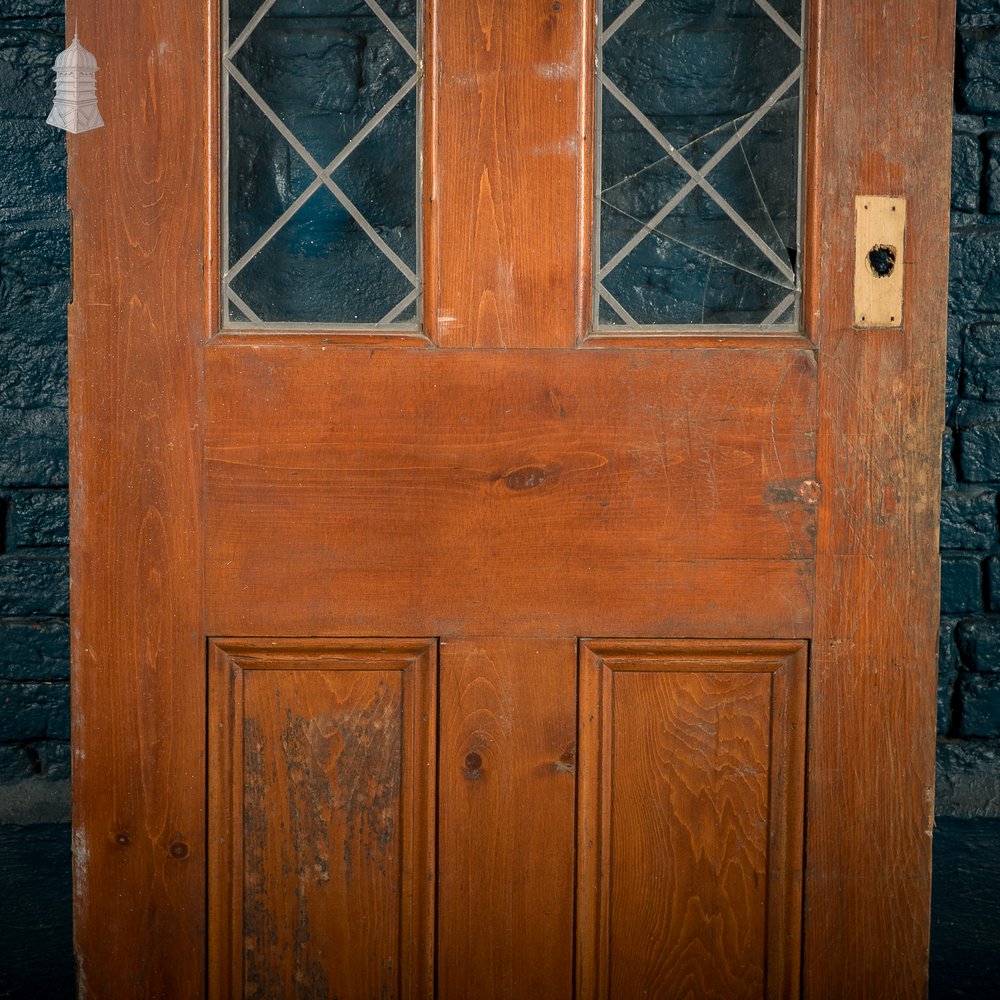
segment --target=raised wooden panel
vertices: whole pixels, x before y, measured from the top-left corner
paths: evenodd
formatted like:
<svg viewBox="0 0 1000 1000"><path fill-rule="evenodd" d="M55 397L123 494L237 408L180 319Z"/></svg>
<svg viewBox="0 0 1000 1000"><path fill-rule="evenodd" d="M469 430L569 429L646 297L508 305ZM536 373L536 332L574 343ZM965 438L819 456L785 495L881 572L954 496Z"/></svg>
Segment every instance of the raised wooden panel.
<svg viewBox="0 0 1000 1000"><path fill-rule="evenodd" d="M439 836L438 1000L527 1000L570 1000L573 994L573 913L576 705L576 641L483 638L441 642L441 710Z"/></svg>
<svg viewBox="0 0 1000 1000"><path fill-rule="evenodd" d="M210 349L207 448L208 617L216 634L300 634L326 619L355 634L675 635L697 633L729 636L806 635L811 605L811 562L819 489L813 480L815 360L811 351L667 350L512 352L233 346Z"/></svg>
<svg viewBox="0 0 1000 1000"><path fill-rule="evenodd" d="M434 796L436 755L436 653L429 640L316 640L220 640L210 644L209 897L209 980L212 999L335 996L343 1000L431 998L433 989Z"/></svg>
<svg viewBox="0 0 1000 1000"><path fill-rule="evenodd" d="M586 642L581 645L580 692L577 954L579 1000L614 1000L629 997L747 1000L798 996L801 919L807 646L799 641L717 642L687 641Z"/></svg>
<svg viewBox="0 0 1000 1000"><path fill-rule="evenodd" d="M589 218L589 158L590 82L593 10L591 0L484 0L441 0L429 4L426 89L425 226L425 279L428 333L440 346L521 347L570 347L582 332L589 303L583 276L589 253L585 223Z"/></svg>

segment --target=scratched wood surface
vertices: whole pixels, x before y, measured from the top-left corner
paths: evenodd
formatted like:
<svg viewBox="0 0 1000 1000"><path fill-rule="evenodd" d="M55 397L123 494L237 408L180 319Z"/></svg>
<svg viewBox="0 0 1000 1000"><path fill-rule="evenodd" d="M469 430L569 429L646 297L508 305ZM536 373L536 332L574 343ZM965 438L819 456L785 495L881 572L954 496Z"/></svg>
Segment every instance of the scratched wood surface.
<svg viewBox="0 0 1000 1000"><path fill-rule="evenodd" d="M584 331L584 312L590 307L584 274L590 260L585 229L590 197L581 197L581 185L589 190L590 161L587 155L593 10L590 0L443 0L428 4L428 123L425 165L425 260L429 335L443 347L570 347Z"/></svg>
<svg viewBox="0 0 1000 1000"><path fill-rule="evenodd" d="M813 84L818 115L810 152L815 171L810 210L819 223L807 256L817 263L811 301L820 345L819 476L825 488L817 555L817 594L810 692L810 760L805 933L805 987L808 997L918 997L926 994L933 801L938 590L937 532L944 381L951 87L954 46L954 0L888 0L882 4L826 3L815 29L818 58ZM853 330L852 280L855 197L859 193L907 199L904 324L901 329Z"/></svg>
<svg viewBox="0 0 1000 1000"><path fill-rule="evenodd" d="M105 128L68 139L70 209L73 214L73 301L69 312L72 678L73 727L74 931L80 996L108 998L196 997L204 991L205 944L204 733L205 656L201 620L201 342L208 323L201 268L211 242L205 233L207 140L203 75L204 10L193 4L143 5L73 0L67 6L66 25L77 23L103 69L99 91Z"/></svg>
<svg viewBox="0 0 1000 1000"><path fill-rule="evenodd" d="M388 642L324 640L258 643L225 640L213 646L210 703L211 762L209 779L210 871L210 997L285 998L324 996L424 1000L433 994L434 777L436 770L436 677L434 647L425 640Z"/></svg>
<svg viewBox="0 0 1000 1000"><path fill-rule="evenodd" d="M573 996L574 826L576 723L576 643L572 640L502 639L482 638L445 641L441 644L438 936L438 997L442 1000L521 1000L528 997L568 1000Z"/></svg>
<svg viewBox="0 0 1000 1000"><path fill-rule="evenodd" d="M324 619L358 634L634 634L800 635L809 611L809 575L818 493L812 484L815 365L810 352L659 351L476 352L225 347L210 350L211 394L206 466L210 629L223 634L302 634Z"/></svg>
<svg viewBox="0 0 1000 1000"><path fill-rule="evenodd" d="M76 935L83 996L196 998L206 991L206 876L227 870L205 859L206 634L443 635L441 849L439 992L458 999L472 982L499 996L569 996L573 987L573 740L576 706L574 635L810 638L813 646L803 984L809 997L919 997L926 981L935 674L937 463L942 406L952 5L949 0L813 3L805 309L818 360L793 341L713 350L704 337L685 346L569 351L583 330L587 258L590 7L581 0L432 4L425 200L428 334L454 351L407 349L364 337L353 350L305 336L200 349L217 327L217 5L71 1L99 62L105 130L69 139L75 299L70 316ZM853 207L857 193L907 198L904 327L897 331L852 329ZM771 934L795 923L790 890L780 920L768 914L768 967L792 968L796 941ZM425 804L412 866L432 871L433 806ZM768 846L770 864L795 875L794 832ZM276 705L259 692L254 710L277 727ZM432 923L424 896L422 930L404 941L428 942ZM329 695L311 678L304 692L315 703ZM208 517L207 568L202 565L202 517ZM669 708L666 680L649 688ZM659 744L640 730L635 751ZM425 947L419 987L429 989ZM581 867L582 886L601 874Z"/></svg>
<svg viewBox="0 0 1000 1000"><path fill-rule="evenodd" d="M805 730L806 652L805 643L587 642L581 647L579 776L578 995L582 1000L646 997L676 1000L710 997L771 998L798 996Z"/></svg>

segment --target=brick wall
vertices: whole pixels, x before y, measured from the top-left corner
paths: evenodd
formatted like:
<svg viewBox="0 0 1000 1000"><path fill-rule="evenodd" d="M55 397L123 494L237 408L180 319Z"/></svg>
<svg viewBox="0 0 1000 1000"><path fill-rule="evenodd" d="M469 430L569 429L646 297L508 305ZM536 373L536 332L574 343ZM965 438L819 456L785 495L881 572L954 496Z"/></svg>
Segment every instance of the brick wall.
<svg viewBox="0 0 1000 1000"><path fill-rule="evenodd" d="M0 258L0 894L0 997L66 997L72 990L69 872L69 750L66 389L65 308L68 295L68 223L65 194L65 145L61 134L43 124L51 101L52 61L63 46L62 0L4 0L0 8Z"/></svg>
<svg viewBox="0 0 1000 1000"><path fill-rule="evenodd" d="M68 296L68 223L65 209L63 136L43 124L51 98L51 64L63 41L62 0L4 0L0 13L0 242L0 892L0 998L67 997L71 994L68 699L65 304ZM1000 975L1000 755L1000 541L996 504L1000 487L1000 0L959 0L952 235L951 319L949 323L947 431L944 438L942 534L943 566L938 798L932 964L933 997L985 997Z"/></svg>
<svg viewBox="0 0 1000 1000"><path fill-rule="evenodd" d="M997 516L1000 487L1000 0L959 0L953 154L951 261L947 373L947 427L943 441L942 554L942 609L939 656L938 766L931 972L932 997L980 997L992 994L1000 977L1000 793L1000 539Z"/></svg>

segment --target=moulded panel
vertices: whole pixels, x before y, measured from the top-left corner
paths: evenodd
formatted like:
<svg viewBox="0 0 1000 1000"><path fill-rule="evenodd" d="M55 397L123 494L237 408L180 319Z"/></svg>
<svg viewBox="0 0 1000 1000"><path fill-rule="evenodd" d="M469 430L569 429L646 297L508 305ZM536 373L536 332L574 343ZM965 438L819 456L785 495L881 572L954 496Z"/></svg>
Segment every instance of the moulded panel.
<svg viewBox="0 0 1000 1000"><path fill-rule="evenodd" d="M209 870L210 874L209 977L212 998L337 996L343 1000L377 997L430 998L433 988L434 801L436 724L436 646L429 640L317 640L218 640L210 646Z"/></svg>
<svg viewBox="0 0 1000 1000"><path fill-rule="evenodd" d="M806 673L806 645L802 642L587 641L581 646L578 853L578 992L582 1000L640 996L665 1000L701 997L753 1000L797 995L800 938Z"/></svg>

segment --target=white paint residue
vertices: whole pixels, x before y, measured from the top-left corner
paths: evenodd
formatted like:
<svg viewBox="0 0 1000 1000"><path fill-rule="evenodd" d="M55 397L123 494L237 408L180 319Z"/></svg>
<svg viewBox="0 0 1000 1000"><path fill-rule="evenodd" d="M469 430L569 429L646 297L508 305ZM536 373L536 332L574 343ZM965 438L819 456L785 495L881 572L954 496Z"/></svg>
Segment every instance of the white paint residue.
<svg viewBox="0 0 1000 1000"><path fill-rule="evenodd" d="M83 828L78 827L73 830L72 845L72 850L74 869L74 896L77 901L82 903L88 895L87 887L89 870L90 852L86 832Z"/></svg>
<svg viewBox="0 0 1000 1000"><path fill-rule="evenodd" d="M574 81L579 74L579 63L573 59L536 65L535 72L544 79Z"/></svg>

